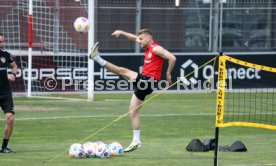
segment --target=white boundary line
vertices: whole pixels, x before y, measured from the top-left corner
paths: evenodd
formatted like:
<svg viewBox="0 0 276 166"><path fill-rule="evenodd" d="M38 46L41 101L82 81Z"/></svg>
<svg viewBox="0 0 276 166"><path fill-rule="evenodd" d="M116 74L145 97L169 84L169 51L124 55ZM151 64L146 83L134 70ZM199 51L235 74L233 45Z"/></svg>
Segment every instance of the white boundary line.
<svg viewBox="0 0 276 166"><path fill-rule="evenodd" d="M102 118L107 117L116 118L122 116L120 115L83 115L81 116L65 116L47 117L29 118L16 118L15 120L44 120L61 119L66 119L83 118ZM205 113L207 114L160 114L144 115L140 115L138 116L145 117L157 117L174 116L198 116L196 115L211 116L216 114ZM6 120L4 119L0 119L1 120Z"/></svg>
<svg viewBox="0 0 276 166"><path fill-rule="evenodd" d="M60 97L54 97L40 96L33 96L29 98L37 98L46 99L61 100L65 100L80 101L87 101L87 99L72 98Z"/></svg>
<svg viewBox="0 0 276 166"><path fill-rule="evenodd" d="M47 117L43 117L33 118L29 117L25 118L16 118L15 120L21 121L26 120L45 120L62 119L67 119L84 118L106 118L104 117L117 118L121 116L122 115L84 115L80 116L63 116ZM145 117L162 117L183 116L215 116L215 113L194 113L196 114L190 113L192 114L150 114L148 115L142 114L138 116ZM2 121L6 119L0 119ZM260 114L262 113L258 113L256 114Z"/></svg>

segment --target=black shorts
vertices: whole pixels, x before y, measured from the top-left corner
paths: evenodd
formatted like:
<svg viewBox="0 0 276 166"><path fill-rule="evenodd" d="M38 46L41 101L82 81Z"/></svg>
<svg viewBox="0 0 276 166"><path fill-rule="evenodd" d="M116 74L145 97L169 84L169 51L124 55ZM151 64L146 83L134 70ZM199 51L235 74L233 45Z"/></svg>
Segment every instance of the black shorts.
<svg viewBox="0 0 276 166"><path fill-rule="evenodd" d="M156 80L153 80L153 79L149 77L143 76L139 74L137 77L135 82L133 83L134 87L134 93L136 97L142 101L144 101L146 96L152 93L156 85Z"/></svg>
<svg viewBox="0 0 276 166"><path fill-rule="evenodd" d="M0 105L5 114L10 112L10 113L14 114L14 109L13 98L11 97L1 97L0 100Z"/></svg>

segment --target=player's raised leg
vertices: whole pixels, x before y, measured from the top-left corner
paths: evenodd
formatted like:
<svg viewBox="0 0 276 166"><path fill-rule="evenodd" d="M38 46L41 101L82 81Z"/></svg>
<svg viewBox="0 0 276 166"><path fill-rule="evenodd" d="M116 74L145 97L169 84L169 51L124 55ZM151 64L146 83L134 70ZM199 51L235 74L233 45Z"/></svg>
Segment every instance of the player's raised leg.
<svg viewBox="0 0 276 166"><path fill-rule="evenodd" d="M100 43L96 42L91 49L91 53L89 55L89 59L93 59L95 61L100 65L105 68L109 71L113 73L117 74L123 77L124 79L129 80L135 81L138 75L138 73L129 69L122 67L116 65L109 62L105 60L100 56L98 50L99 44Z"/></svg>

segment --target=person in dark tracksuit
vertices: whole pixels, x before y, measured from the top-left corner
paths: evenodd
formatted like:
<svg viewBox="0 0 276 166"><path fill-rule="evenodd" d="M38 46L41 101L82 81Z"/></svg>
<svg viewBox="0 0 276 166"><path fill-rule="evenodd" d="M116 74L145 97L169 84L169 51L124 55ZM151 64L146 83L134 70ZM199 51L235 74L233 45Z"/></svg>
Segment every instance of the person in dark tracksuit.
<svg viewBox="0 0 276 166"><path fill-rule="evenodd" d="M2 153L9 153L14 152L9 148L7 146L13 130L14 118L14 107L11 88L10 85L10 81L14 81L16 76L17 70L17 66L11 54L3 49L4 43L4 37L3 33L0 33L0 106L2 109L5 115L5 125L3 135L3 140L2 145L0 151ZM11 73L8 73L8 68L11 68Z"/></svg>

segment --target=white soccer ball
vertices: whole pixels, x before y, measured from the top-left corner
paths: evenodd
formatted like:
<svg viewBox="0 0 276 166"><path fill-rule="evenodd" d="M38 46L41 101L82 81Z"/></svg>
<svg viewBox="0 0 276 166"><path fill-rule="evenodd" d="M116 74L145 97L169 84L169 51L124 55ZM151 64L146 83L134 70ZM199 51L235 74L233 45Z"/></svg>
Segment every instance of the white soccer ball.
<svg viewBox="0 0 276 166"><path fill-rule="evenodd" d="M95 156L99 158L106 158L111 156L111 152L109 146L109 145L102 143L103 144L98 144L96 147L96 154Z"/></svg>
<svg viewBox="0 0 276 166"><path fill-rule="evenodd" d="M90 28L90 24L88 19L84 17L78 17L74 22L74 27L77 32L88 32L89 28Z"/></svg>
<svg viewBox="0 0 276 166"><path fill-rule="evenodd" d="M92 142L86 142L82 145L83 149L83 150L87 157L95 157L96 151L96 144L95 144Z"/></svg>
<svg viewBox="0 0 276 166"><path fill-rule="evenodd" d="M82 145L77 143L75 143L71 145L69 149L69 156L72 158L81 158L85 157L85 153L84 153Z"/></svg>
<svg viewBox="0 0 276 166"><path fill-rule="evenodd" d="M111 156L121 156L123 153L123 148L121 144L117 142L114 142L110 144L109 147L111 152Z"/></svg>

